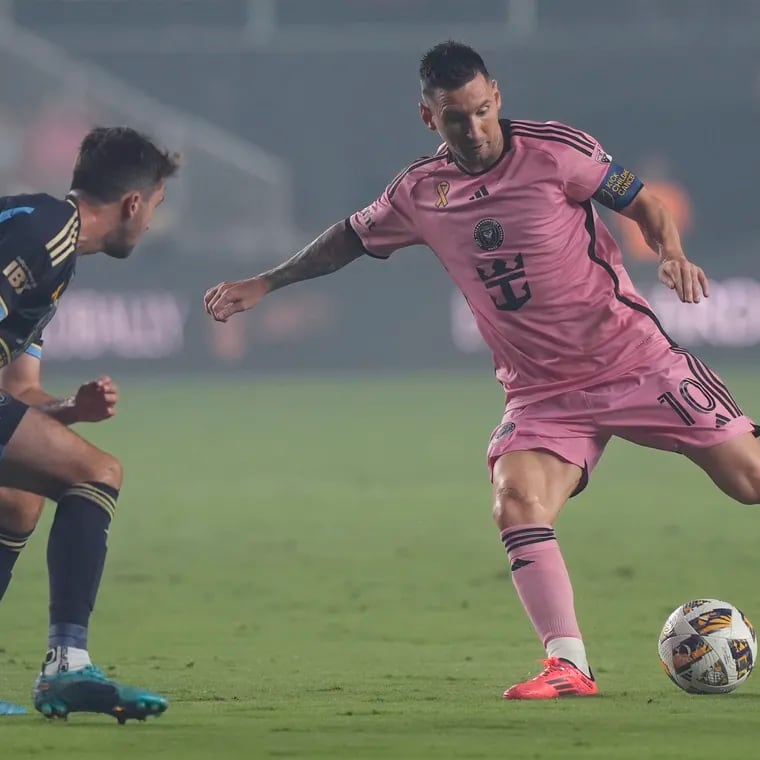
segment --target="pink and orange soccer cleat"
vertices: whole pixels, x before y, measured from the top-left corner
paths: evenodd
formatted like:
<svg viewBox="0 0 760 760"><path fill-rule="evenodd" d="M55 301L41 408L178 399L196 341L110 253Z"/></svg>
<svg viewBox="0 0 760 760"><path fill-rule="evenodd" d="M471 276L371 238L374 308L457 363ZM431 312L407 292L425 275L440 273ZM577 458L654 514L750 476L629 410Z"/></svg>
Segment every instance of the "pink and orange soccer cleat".
<svg viewBox="0 0 760 760"><path fill-rule="evenodd" d="M593 696L598 694L597 685L593 677L589 677L569 662L558 658L550 658L543 661L545 668L540 674L529 680L513 685L504 694L504 699L515 700L544 699L553 699L569 696Z"/></svg>

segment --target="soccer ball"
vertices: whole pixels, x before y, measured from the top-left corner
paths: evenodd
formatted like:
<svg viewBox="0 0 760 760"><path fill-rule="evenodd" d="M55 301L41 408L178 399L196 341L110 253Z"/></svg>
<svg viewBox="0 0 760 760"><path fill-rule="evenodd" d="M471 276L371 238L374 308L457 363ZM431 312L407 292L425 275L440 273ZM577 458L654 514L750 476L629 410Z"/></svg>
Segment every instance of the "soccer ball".
<svg viewBox="0 0 760 760"><path fill-rule="evenodd" d="M748 618L732 604L714 599L701 599L692 601L676 608L666 621L659 638L659 656L665 672L677 686L690 693L705 694L728 693L745 681L752 671L757 655L756 633Z"/></svg>

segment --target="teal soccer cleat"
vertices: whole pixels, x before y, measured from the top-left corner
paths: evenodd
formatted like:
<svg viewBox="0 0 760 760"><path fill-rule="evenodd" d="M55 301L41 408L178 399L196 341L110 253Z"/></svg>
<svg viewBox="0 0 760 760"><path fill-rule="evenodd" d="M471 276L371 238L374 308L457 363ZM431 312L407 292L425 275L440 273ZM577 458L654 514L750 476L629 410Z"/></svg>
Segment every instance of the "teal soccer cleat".
<svg viewBox="0 0 760 760"><path fill-rule="evenodd" d="M18 705L0 700L0 717L4 716L17 715L23 715L27 714L27 710L24 708Z"/></svg>
<svg viewBox="0 0 760 760"><path fill-rule="evenodd" d="M52 675L41 674L34 683L33 698L35 708L48 718L66 718L69 713L78 712L100 713L114 716L121 725L130 719L145 720L149 715L158 716L165 712L169 704L165 698L142 689L123 685L111 680L98 668L93 665L89 665L80 670L60 672Z"/></svg>

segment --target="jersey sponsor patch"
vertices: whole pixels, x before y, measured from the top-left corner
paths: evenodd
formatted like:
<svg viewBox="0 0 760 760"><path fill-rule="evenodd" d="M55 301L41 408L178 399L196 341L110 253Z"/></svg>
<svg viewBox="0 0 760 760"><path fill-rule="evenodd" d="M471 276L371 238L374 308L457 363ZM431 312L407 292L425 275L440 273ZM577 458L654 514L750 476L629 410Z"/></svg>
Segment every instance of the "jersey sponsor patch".
<svg viewBox="0 0 760 760"><path fill-rule="evenodd" d="M625 208L631 203L643 186L642 181L632 172L624 168L615 162L611 162L608 170L601 184L592 197L601 204L615 211L620 211Z"/></svg>
<svg viewBox="0 0 760 760"><path fill-rule="evenodd" d="M15 292L19 295L26 291L31 290L36 286L36 283L30 269L26 263L21 257L17 257L4 268L2 272Z"/></svg>

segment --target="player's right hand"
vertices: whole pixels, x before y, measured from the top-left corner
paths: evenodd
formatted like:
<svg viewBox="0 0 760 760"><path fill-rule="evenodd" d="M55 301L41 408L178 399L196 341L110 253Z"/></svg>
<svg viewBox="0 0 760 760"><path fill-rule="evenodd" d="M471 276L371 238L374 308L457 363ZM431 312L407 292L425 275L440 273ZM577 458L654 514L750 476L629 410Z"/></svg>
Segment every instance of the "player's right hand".
<svg viewBox="0 0 760 760"><path fill-rule="evenodd" d="M233 314L253 308L269 291L269 287L265 279L260 276L231 282L222 282L207 291L204 298L205 310L217 321L226 322Z"/></svg>
<svg viewBox="0 0 760 760"><path fill-rule="evenodd" d="M117 385L107 375L96 380L83 384L78 390L74 398L75 419L79 422L97 422L111 418L116 414L116 406L119 397Z"/></svg>
<svg viewBox="0 0 760 760"><path fill-rule="evenodd" d="M675 292L680 300L685 303L699 303L702 295L709 298L709 284L703 269L689 261L684 255L674 257L664 258L658 266L658 277L660 281Z"/></svg>

